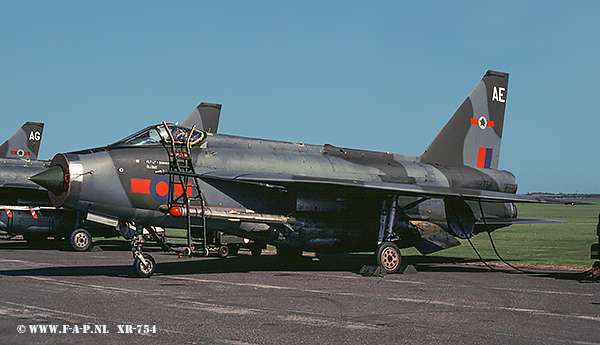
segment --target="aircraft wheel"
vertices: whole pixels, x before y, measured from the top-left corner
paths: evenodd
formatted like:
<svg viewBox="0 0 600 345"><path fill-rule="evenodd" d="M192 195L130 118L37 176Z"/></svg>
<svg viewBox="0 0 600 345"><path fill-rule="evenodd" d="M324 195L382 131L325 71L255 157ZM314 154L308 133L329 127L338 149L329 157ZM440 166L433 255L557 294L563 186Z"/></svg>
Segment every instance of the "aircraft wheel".
<svg viewBox="0 0 600 345"><path fill-rule="evenodd" d="M155 268L155 261L151 255L145 253L142 254L147 263L145 266L140 259L136 258L133 265L136 276L142 278L148 278L152 276L154 272Z"/></svg>
<svg viewBox="0 0 600 345"><path fill-rule="evenodd" d="M77 251L87 251L91 249L92 243L92 236L87 230L80 228L72 232L70 238L70 244L73 249Z"/></svg>
<svg viewBox="0 0 600 345"><path fill-rule="evenodd" d="M219 247L218 252L220 257L222 258L226 258L229 254L230 251L228 246L227 245L223 245Z"/></svg>
<svg viewBox="0 0 600 345"><path fill-rule="evenodd" d="M401 262L402 260L399 248L395 243L391 242L385 242L378 246L376 254L377 264L385 270L385 272L389 274L398 272L400 268Z"/></svg>

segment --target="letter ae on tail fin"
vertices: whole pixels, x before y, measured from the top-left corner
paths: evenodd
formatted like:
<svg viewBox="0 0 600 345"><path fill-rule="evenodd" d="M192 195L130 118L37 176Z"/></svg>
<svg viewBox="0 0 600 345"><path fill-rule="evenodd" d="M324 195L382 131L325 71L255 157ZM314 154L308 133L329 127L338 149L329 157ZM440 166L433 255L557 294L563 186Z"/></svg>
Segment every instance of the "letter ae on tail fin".
<svg viewBox="0 0 600 345"><path fill-rule="evenodd" d="M5 158L18 158L32 160L37 160L40 147L44 124L45 123L27 122L6 141L0 146L0 157Z"/></svg>
<svg viewBox="0 0 600 345"><path fill-rule="evenodd" d="M477 168L486 168L497 169L499 162L499 154L501 142L506 102L508 79L508 74L489 70L443 128L421 156L421 161L425 163L447 166L467 166Z"/></svg>

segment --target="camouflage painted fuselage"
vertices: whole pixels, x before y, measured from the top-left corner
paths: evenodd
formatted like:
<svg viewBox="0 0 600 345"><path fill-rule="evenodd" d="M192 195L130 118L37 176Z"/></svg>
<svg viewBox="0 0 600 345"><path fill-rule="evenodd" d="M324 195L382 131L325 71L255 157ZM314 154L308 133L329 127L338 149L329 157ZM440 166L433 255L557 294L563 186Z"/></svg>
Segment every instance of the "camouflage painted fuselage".
<svg viewBox="0 0 600 345"><path fill-rule="evenodd" d="M292 227L259 226L237 221L209 220L207 228L222 231L259 241L317 251L345 251L372 250L376 247L382 201L391 193L375 189L363 188L365 182L409 184L416 186L457 188L515 193L516 181L512 173L490 169L479 169L467 167L439 167L419 162L419 157L341 148L328 145L321 146L255 139L209 133L205 141L191 150L197 175L224 177L221 179L204 179L200 187L207 207L213 209L220 208L243 213L251 211L258 213L292 216L297 220ZM55 205L143 224L185 228L185 219L170 216L159 211L159 206L166 204L168 191L166 177L154 171L169 169L168 152L159 144L132 146L118 144L107 147L59 155L52 161L63 161L70 172L71 181L68 192L58 197L51 195ZM443 199L431 199L404 211L415 222L419 222L421 231L427 231L429 222L435 231L447 230ZM281 176L286 190L235 182L249 171L255 176ZM486 219L516 217L516 210L511 203L483 203ZM356 181L355 186L321 184L338 181ZM418 199L418 196L403 196L400 204L406 205ZM477 219L482 219L478 208L474 203L472 207ZM295 179L314 183L290 183ZM488 225L485 229L492 230L499 225ZM480 224L475 231L483 230L484 226Z"/></svg>

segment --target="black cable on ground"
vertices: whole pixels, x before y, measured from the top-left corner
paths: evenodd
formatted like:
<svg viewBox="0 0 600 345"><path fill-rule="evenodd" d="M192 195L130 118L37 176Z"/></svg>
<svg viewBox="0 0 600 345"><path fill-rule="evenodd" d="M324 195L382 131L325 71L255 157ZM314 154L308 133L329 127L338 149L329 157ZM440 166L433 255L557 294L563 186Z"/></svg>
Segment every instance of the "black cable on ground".
<svg viewBox="0 0 600 345"><path fill-rule="evenodd" d="M514 266L509 263L501 257L497 250L494 242L491 236L491 232L488 231L488 236L490 240L490 242L494 251L500 260L508 266L520 272L525 273L535 273L533 272L524 270Z"/></svg>
<svg viewBox="0 0 600 345"><path fill-rule="evenodd" d="M491 270L494 271L496 271L493 267L488 264L482 257L477 250L470 239L470 237L467 237L467 239L473 249L481 261L487 267Z"/></svg>
<svg viewBox="0 0 600 345"><path fill-rule="evenodd" d="M491 232L488 232L488 236L490 240L490 242L496 254L500 260L508 266L522 273L533 274L539 274L540 272L533 271L521 269L512 265L502 258L498 252L491 236ZM594 271L594 268L590 269L590 270L582 272L577 272L583 276L583 279L578 280L580 281L585 280L598 281L599 278L594 277L594 272L598 272L599 271Z"/></svg>

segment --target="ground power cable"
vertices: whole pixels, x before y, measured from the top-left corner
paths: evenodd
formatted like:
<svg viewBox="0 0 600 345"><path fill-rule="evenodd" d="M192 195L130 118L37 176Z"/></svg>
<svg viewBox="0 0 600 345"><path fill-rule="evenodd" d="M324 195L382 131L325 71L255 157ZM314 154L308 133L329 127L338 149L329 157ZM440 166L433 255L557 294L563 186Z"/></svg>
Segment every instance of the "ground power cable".
<svg viewBox="0 0 600 345"><path fill-rule="evenodd" d="M501 257L497 250L489 232L488 231L488 235L493 248L496 254L501 261L511 268L522 273L526 273L533 274L538 273L540 272L527 271L519 268L512 265ZM495 269L485 261L475 247L470 238L466 238L471 246L479 258L482 263L491 270L493 271L497 271L499 270Z"/></svg>
<svg viewBox="0 0 600 345"><path fill-rule="evenodd" d="M490 240L490 242L494 251L500 260L508 266L517 271L528 274L539 274L542 272L521 269L513 265L512 265L504 259L503 259L499 253L491 236L491 232L488 232L488 236ZM579 272L579 274L586 276L593 270L587 270L589 271Z"/></svg>
<svg viewBox="0 0 600 345"><path fill-rule="evenodd" d="M522 273L533 274L538 274L541 272L538 272L521 269L511 264L504 259L502 257L497 250L495 244L491 235L491 231L487 231L490 242L495 253L500 260L509 267L517 271ZM481 261L489 268L494 271L497 271L491 267L481 256L471 241L469 236L467 238L471 246ZM481 201L479 199L478 203L481 214L482 219L484 224L487 225L487 221L486 220L485 215ZM594 269L579 273L583 275L587 278L591 273L592 273ZM598 230L600 233L600 213L599 218Z"/></svg>
<svg viewBox="0 0 600 345"><path fill-rule="evenodd" d="M504 259L503 259L499 253L491 236L491 232L489 230L487 233L491 244L494 251L498 258L504 263L511 268L512 268L517 271L524 273L534 273L536 272L528 271L524 270L517 267L511 264Z"/></svg>
<svg viewBox="0 0 600 345"><path fill-rule="evenodd" d="M508 266L516 270L517 271L524 273L534 273L532 272L527 272L512 265L502 258L498 252L491 236L491 231L487 231L489 239L495 253L500 260ZM479 209L481 213L481 217L483 221L484 224L487 225L485 214L481 200L478 200ZM489 266L482 258L477 251L474 246L469 239L469 242L479 257L486 266L495 271L497 271L496 270Z"/></svg>
<svg viewBox="0 0 600 345"><path fill-rule="evenodd" d="M498 271L495 269L486 262L482 257L475 247L470 238L471 237L466 237L466 238L474 251L477 255L482 263L491 270L494 271Z"/></svg>

